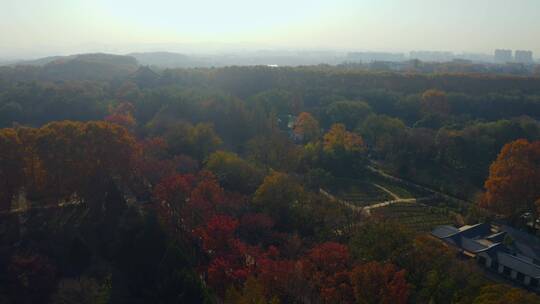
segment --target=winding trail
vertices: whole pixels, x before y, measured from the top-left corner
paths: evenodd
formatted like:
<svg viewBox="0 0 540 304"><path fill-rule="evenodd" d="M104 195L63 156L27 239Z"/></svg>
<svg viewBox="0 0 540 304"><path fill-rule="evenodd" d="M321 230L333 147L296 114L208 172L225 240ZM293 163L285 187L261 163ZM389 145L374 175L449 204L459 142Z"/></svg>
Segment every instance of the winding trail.
<svg viewBox="0 0 540 304"><path fill-rule="evenodd" d="M388 189L378 184L374 183L371 183L375 186L387 193L395 199L393 200L399 200L402 198L400 197L399 196Z"/></svg>
<svg viewBox="0 0 540 304"><path fill-rule="evenodd" d="M347 201L339 199L330 193L325 190L321 188L319 188L319 192L324 196L328 198L331 201L339 203L349 208L354 211L358 212L362 212L363 210L363 208L355 205Z"/></svg>

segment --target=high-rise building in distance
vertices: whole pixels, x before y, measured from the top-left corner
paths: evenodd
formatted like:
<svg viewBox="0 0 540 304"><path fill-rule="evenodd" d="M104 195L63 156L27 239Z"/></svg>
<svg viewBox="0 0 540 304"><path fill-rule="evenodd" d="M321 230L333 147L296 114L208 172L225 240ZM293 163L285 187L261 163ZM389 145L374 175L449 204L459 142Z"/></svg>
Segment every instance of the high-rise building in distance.
<svg viewBox="0 0 540 304"><path fill-rule="evenodd" d="M534 63L532 51L518 50L516 50L515 53L515 61L519 63L530 64Z"/></svg>
<svg viewBox="0 0 540 304"><path fill-rule="evenodd" d="M511 62L513 61L512 54L512 50L500 49L496 49L495 52L494 56L495 62L500 63L506 63Z"/></svg>

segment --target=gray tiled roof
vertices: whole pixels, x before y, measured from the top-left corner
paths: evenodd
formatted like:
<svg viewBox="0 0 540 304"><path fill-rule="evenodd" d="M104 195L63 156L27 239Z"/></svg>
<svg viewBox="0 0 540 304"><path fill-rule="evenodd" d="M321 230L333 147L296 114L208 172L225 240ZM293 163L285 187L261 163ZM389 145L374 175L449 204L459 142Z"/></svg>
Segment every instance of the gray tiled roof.
<svg viewBox="0 0 540 304"><path fill-rule="evenodd" d="M442 226L435 228L432 232L433 235L451 244L467 251L475 253L486 249L490 247L490 246L477 241L476 238L477 238L490 232L490 226L486 224L477 224L477 225L462 227L460 230L452 226Z"/></svg>
<svg viewBox="0 0 540 304"><path fill-rule="evenodd" d="M488 248L488 246L486 246L480 243L475 240L470 239L465 237L461 237L461 248L467 251L475 253L479 252Z"/></svg>
<svg viewBox="0 0 540 304"><path fill-rule="evenodd" d="M488 240L495 243L503 241L506 235L506 232L502 231L503 232L496 233L485 238Z"/></svg>
<svg viewBox="0 0 540 304"><path fill-rule="evenodd" d="M534 263L540 256L540 240L534 236L507 226L495 227L499 232L492 231L492 226L488 224L478 224L471 226L465 226L459 229L451 226L442 226L438 227L432 231L433 235L452 245L466 251L484 256L486 255L497 261L500 264L531 277L540 279L540 266ZM510 244L503 244L506 236L510 237L512 241Z"/></svg>
<svg viewBox="0 0 540 304"><path fill-rule="evenodd" d="M483 223L469 226L464 226L459 229L452 226L447 225L436 227L431 233L435 236L441 238L445 238L450 237L456 235L460 235L464 237L470 238L474 238L485 235L490 234L491 230L490 225Z"/></svg>
<svg viewBox="0 0 540 304"><path fill-rule="evenodd" d="M456 228L452 226L444 225L446 226L440 226L435 228L431 233L435 236L439 238L445 238L455 234L459 232L460 231Z"/></svg>
<svg viewBox="0 0 540 304"><path fill-rule="evenodd" d="M540 260L540 239L532 235L527 233L508 226L502 226L500 229L505 232L510 236L513 241L513 245L517 251L524 255L535 259Z"/></svg>
<svg viewBox="0 0 540 304"><path fill-rule="evenodd" d="M509 268L522 273L533 278L540 278L540 267L530 262L525 259L503 252L497 252L497 260L500 265L507 266Z"/></svg>
<svg viewBox="0 0 540 304"><path fill-rule="evenodd" d="M490 234L491 234L491 226L488 224L484 223L480 223L480 224L473 225L468 227L462 227L460 230L460 235L467 238L473 238L484 237Z"/></svg>

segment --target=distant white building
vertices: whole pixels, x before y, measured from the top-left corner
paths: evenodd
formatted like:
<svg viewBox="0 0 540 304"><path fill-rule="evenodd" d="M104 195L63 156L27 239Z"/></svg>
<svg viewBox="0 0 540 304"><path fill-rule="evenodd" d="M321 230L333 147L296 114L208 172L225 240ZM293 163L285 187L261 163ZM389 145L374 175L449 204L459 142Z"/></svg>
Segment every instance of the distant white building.
<svg viewBox="0 0 540 304"><path fill-rule="evenodd" d="M501 49L497 49L496 51L495 49L494 58L495 62L500 63L508 63L513 61L512 54L512 50Z"/></svg>
<svg viewBox="0 0 540 304"><path fill-rule="evenodd" d="M519 63L528 64L533 64L534 62L533 57L533 53L532 51L520 50L516 50L515 55L515 61Z"/></svg>

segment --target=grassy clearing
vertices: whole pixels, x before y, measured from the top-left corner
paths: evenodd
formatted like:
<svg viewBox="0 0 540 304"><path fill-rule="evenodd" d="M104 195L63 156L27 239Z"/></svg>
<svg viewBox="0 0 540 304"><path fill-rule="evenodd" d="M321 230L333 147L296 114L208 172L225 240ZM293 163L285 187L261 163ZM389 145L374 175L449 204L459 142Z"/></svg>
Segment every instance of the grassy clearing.
<svg viewBox="0 0 540 304"><path fill-rule="evenodd" d="M336 180L335 186L330 188L332 194L334 194L337 198L348 201L359 206L364 206L385 201L395 199L391 195L374 185L372 184L377 184L396 194L399 197L405 199L415 198L428 196L429 194L414 188L376 176L369 176L362 180L342 178Z"/></svg>
<svg viewBox="0 0 540 304"><path fill-rule="evenodd" d="M388 206L379 208L372 210L372 215L388 220L396 221L413 231L430 231L437 226L449 224L453 224L455 220L451 213L447 209L441 208L431 207L413 203L398 203Z"/></svg>
<svg viewBox="0 0 540 304"><path fill-rule="evenodd" d="M370 176L370 182L378 184L386 188L396 194L400 197L405 199L412 198L417 198L432 195L426 191L419 189L415 187L405 185L399 182L394 181L378 176Z"/></svg>
<svg viewBox="0 0 540 304"><path fill-rule="evenodd" d="M406 189L406 188L399 186L395 184L391 184L386 182L381 182L377 181L376 183L381 186L387 189L395 194L399 197L403 199L415 198L416 197L411 191Z"/></svg>
<svg viewBox="0 0 540 304"><path fill-rule="evenodd" d="M372 183L363 181L355 180L348 180L344 179L339 181L338 186L333 191L334 195L338 198L342 200L347 201L355 205L360 206L364 206L373 204L381 202L392 199L392 198L389 194L375 186Z"/></svg>

